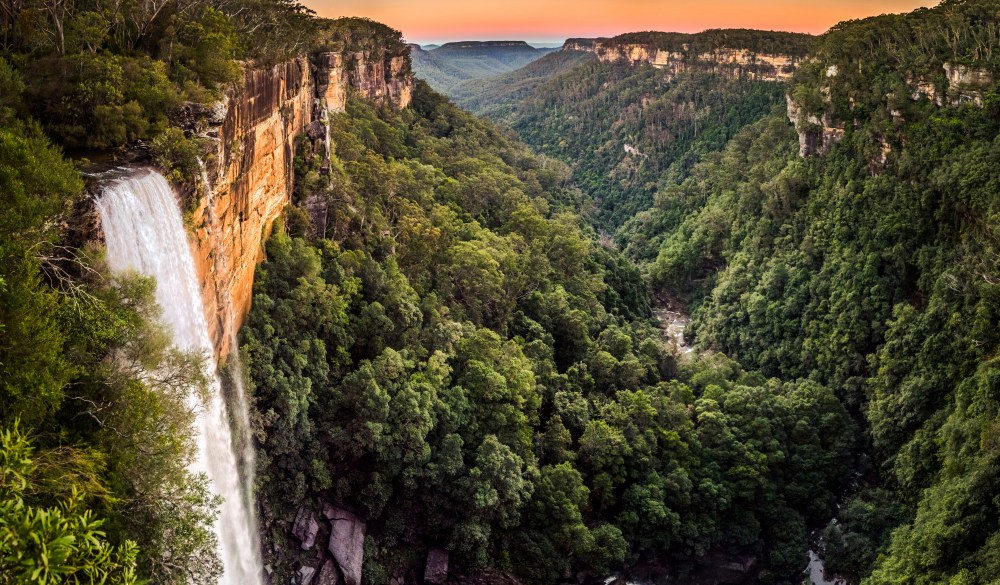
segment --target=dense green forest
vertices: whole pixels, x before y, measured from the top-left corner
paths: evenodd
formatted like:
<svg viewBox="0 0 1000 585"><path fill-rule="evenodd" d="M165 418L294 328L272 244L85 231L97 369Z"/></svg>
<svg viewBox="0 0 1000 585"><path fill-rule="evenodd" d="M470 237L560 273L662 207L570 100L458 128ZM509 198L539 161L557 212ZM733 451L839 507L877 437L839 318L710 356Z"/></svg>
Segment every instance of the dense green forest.
<svg viewBox="0 0 1000 585"><path fill-rule="evenodd" d="M622 34L602 41L606 46L618 46L632 44L640 44L652 48L670 51L697 54L706 53L721 49L743 49L756 53L782 54L797 57L806 57L816 45L816 37L807 34L746 29L713 29L693 34L648 31Z"/></svg>
<svg viewBox="0 0 1000 585"><path fill-rule="evenodd" d="M596 59L593 55L585 52L560 50L549 54L526 66L506 74L463 82L452 88L448 93L457 105L468 111L501 123L509 123L516 107L521 101L535 92L540 85L588 60Z"/></svg>
<svg viewBox="0 0 1000 585"><path fill-rule="evenodd" d="M961 63L994 74L998 63L988 48L995 41L999 4L992 1L952 1L932 10L845 23L830 31L817 51L817 62L800 69L788 93L815 114L847 122L844 140L823 158L798 159L796 139L781 110L746 129L717 154L707 155L686 175L659 189L654 206L618 233L628 255L646 264L655 291L689 302L694 318L689 334L699 348L725 352L744 366L784 379L806 378L829 386L865 426L871 465L843 509L840 522L827 528L828 567L867 583L987 583L997 576L1000 524L994 497L998 492L995 436L998 417L995 325L998 316L997 235L998 204L996 87L992 80L971 88L952 82L943 106L912 88L924 78L945 95L945 64Z"/></svg>
<svg viewBox="0 0 1000 585"><path fill-rule="evenodd" d="M574 170L573 180L598 204L599 212L596 221L606 229L613 229L651 205L659 184L674 174L683 173L699 153L719 149L742 127L764 115L783 99L784 86L775 83L726 79L707 71L693 71L671 80L653 67L633 68L625 64L594 61L574 69L547 82L519 105L510 124L523 139L541 152L571 162Z"/></svg>
<svg viewBox="0 0 1000 585"><path fill-rule="evenodd" d="M332 137L337 147L331 175L322 178L308 159L300 162L299 201L326 199L333 221L317 230L305 212L290 209L257 275L254 304L244 341L263 431L261 474L265 498L292 516L300 505L332 500L359 510L368 523L366 574L379 583L434 544L451 550L453 562L466 570L493 565L533 583L551 583L582 570L597 578L624 564L659 559L680 576L694 569L696 557L718 550L761 556L779 581L792 580L802 566L808 528L830 516L837 494L849 481L854 433L849 417L830 389L814 382L769 380L720 355L679 363L660 330L652 325L646 287L635 267L617 252L594 243L594 234L576 213L581 197L563 164L538 156L419 84L410 110L376 110L358 99L333 120ZM299 566L294 555L282 570L292 573Z"/></svg>

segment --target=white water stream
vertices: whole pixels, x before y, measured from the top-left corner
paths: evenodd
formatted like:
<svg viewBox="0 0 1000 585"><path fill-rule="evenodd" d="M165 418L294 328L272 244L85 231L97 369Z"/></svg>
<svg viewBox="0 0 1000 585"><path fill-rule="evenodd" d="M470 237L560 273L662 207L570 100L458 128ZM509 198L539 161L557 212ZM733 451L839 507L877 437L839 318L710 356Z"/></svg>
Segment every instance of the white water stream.
<svg viewBox="0 0 1000 585"><path fill-rule="evenodd" d="M163 311L163 320L171 328L174 342L182 350L199 352L208 356L208 373L211 383L209 400L204 404L199 404L197 421L198 455L191 468L191 472L207 474L213 490L224 499L215 528L224 569L220 585L259 585L262 581L260 548L249 480L241 481L240 464L252 466L251 451L244 442L236 455L224 397L206 321L194 262L175 195L163 176L153 171L141 171L106 187L97 202L106 238L108 261L112 271L134 271L155 277L157 283L156 298ZM234 418L238 422L245 421L247 415L242 389L238 386ZM244 468L244 477L251 479L253 470ZM238 381L240 374L236 371L233 377ZM190 400L199 401L193 392Z"/></svg>

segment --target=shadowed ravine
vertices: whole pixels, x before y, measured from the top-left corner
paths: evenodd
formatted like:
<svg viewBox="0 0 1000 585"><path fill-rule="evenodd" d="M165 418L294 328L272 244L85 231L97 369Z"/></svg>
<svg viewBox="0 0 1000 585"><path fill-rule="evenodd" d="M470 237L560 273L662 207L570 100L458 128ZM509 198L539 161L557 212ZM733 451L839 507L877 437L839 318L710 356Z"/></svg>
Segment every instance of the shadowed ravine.
<svg viewBox="0 0 1000 585"><path fill-rule="evenodd" d="M154 171L142 171L108 186L97 202L106 239L108 262L113 271L135 271L155 278L157 282L156 298L163 310L162 320L171 329L175 345L181 350L198 352L208 357L209 394L206 403L198 405L197 430L198 454L191 467L191 472L207 474L213 491L224 499L214 528L219 544L225 573L219 583L228 585L261 584L261 563L251 493L240 478L238 462L243 466L243 477L252 477L252 457L237 456L213 350L204 314L196 271L177 201L166 179ZM245 402L240 395L234 402L237 409L245 408ZM237 412L232 418L237 421L246 420L246 412ZM234 378L239 379L240 373L234 370ZM197 401L193 392L189 400Z"/></svg>

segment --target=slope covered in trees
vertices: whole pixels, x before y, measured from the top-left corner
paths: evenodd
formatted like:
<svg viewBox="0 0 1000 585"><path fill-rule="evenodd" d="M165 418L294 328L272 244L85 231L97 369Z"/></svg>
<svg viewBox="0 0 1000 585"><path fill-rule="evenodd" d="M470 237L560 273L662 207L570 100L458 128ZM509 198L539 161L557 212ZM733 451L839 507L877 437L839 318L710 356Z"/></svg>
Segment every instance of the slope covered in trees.
<svg viewBox="0 0 1000 585"><path fill-rule="evenodd" d="M598 245L577 212L580 198L564 165L538 156L419 84L410 111L375 110L358 99L333 120L332 137L337 149L330 176L317 175L318 161L302 160L299 202L325 202L330 213L311 216L294 207L286 213L285 227L268 243L268 261L259 269L254 306L244 338L262 430L263 497L287 519L300 507L336 501L368 521L365 572L376 582L408 571L430 546L450 550L453 570L470 572L490 565L534 583L554 583L580 571L595 577L644 561L661 562L669 574L686 575L706 553L757 558L775 574L792 580L804 564L807 528L824 519L849 476L854 435L848 415L830 390L814 382L768 380L719 355L680 364L660 331L651 324L645 285L635 267L616 252ZM289 575L313 556L286 552L272 559L278 575ZM275 529L269 536L287 552L297 547L287 532Z"/></svg>
<svg viewBox="0 0 1000 585"><path fill-rule="evenodd" d="M413 68L417 77L424 80L436 90L450 96L456 87L464 83L500 75L520 68L551 53L554 49L541 49L533 47L522 41L469 41L448 43L432 49L424 49L416 45L411 45Z"/></svg>
<svg viewBox="0 0 1000 585"><path fill-rule="evenodd" d="M996 577L1000 523L994 499L1000 488L997 472L996 327L1000 275L997 271L998 179L996 168L998 126L995 43L1000 4L992 0L949 1L934 9L845 23L833 28L817 51L816 62L800 69L788 93L825 127L844 130L825 156L799 159L795 135L781 110L746 129L720 153L706 156L685 177L661 188L655 205L619 233L629 257L644 259L655 291L687 300L694 312L690 334L698 347L726 352L745 366L782 379L808 378L830 386L864 423L872 464L842 512L842 521L827 528L829 566L865 583L988 583ZM823 133L823 126L800 126L800 131Z"/></svg>
<svg viewBox="0 0 1000 585"><path fill-rule="evenodd" d="M650 205L659 185L670 177L682 176L701 153L718 150L743 127L768 113L774 105L784 102L783 84L736 78L696 65L679 74L649 66L633 67L623 62L600 62L569 50L539 61L519 71L472 86L462 86L454 93L459 104L510 126L537 151L562 160L572 167L574 180L596 203L599 211L593 221L610 232ZM712 31L695 35L672 35L668 33L640 33L613 38L605 43L647 42L662 45L676 36L679 43L701 43L708 50L730 41L734 47L759 46L798 55L815 41L815 37L751 31Z"/></svg>
<svg viewBox="0 0 1000 585"><path fill-rule="evenodd" d="M595 59L592 54L579 51L562 51L553 52L521 68L502 75L460 83L447 94L462 108L496 122L510 123L519 103L532 94L543 84L550 79L570 70L583 63Z"/></svg>

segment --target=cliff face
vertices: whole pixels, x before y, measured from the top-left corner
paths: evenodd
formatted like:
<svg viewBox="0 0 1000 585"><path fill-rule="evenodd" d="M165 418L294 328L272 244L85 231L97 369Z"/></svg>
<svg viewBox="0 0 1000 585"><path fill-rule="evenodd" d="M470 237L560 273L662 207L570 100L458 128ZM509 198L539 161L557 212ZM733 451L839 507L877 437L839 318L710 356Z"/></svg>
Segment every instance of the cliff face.
<svg viewBox="0 0 1000 585"><path fill-rule="evenodd" d="M340 54L323 52L312 61L303 57L268 69L247 70L242 87L234 90L203 119L197 133L214 141L213 151L207 161L199 201L192 217L192 247L199 272L207 318L217 353L222 358L234 348L235 335L250 310L254 270L263 257L263 243L283 208L292 200L294 150L297 137L308 132L315 148L330 152L325 123L327 113L344 111L348 90L353 89L372 100L405 108L411 101L413 78L406 71L405 57L370 60L367 53Z"/></svg>
<svg viewBox="0 0 1000 585"><path fill-rule="evenodd" d="M672 77L691 68L709 69L728 78L742 78L766 81L788 81L802 59L789 54L760 53L738 48L722 48L701 52L694 52L686 45L679 51L670 51L639 43L627 43L613 42L607 39L569 39L563 47L564 51L581 51L593 53L603 62L623 62L633 65L647 64L667 71Z"/></svg>
<svg viewBox="0 0 1000 585"><path fill-rule="evenodd" d="M357 52L349 56L353 62L346 69L346 77L342 79L350 87L354 88L367 98L378 103L390 102L399 107L407 107L412 100L413 78L409 71L409 58L405 56L391 56L381 53Z"/></svg>
<svg viewBox="0 0 1000 585"><path fill-rule="evenodd" d="M794 125L799 135L800 156L824 155L843 139L848 124L858 125L861 121L833 112L832 87L841 73L839 65L823 65L824 74L818 88L823 107L811 111L789 95L787 101L789 121ZM945 62L940 72L930 75L906 76L907 98L915 102L926 100L939 107L967 104L983 107L986 91L996 82L990 70ZM899 97L894 92L881 96L881 106L893 120L903 120L903 115L898 104ZM890 145L883 138L881 151L874 163L876 167L883 167L891 150ZM850 101L853 108L853 96Z"/></svg>

